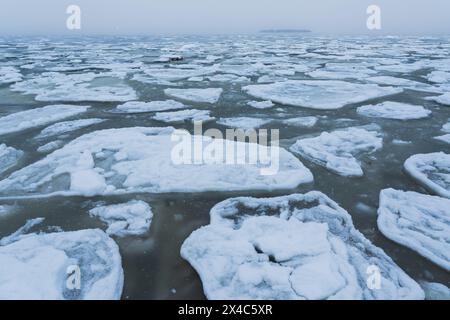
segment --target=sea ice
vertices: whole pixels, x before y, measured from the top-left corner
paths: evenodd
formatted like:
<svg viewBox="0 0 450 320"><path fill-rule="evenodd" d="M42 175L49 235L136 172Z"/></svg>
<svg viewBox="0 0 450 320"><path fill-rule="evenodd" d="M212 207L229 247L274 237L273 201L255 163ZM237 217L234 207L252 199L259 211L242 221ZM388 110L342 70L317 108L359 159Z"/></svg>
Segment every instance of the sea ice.
<svg viewBox="0 0 450 320"><path fill-rule="evenodd" d="M208 299L228 299L232 300L249 299L368 299L424 299L424 294L419 285L406 274L380 249L376 247L354 228L351 217L347 212L322 193L314 191L306 194L296 194L282 197L261 199L251 198L237 198L225 200L213 207L210 213L211 224L193 232L184 242L181 249L181 256L188 261L198 273L202 281L205 294ZM369 270L375 267L380 273L381 286L376 290L369 289L368 278Z"/></svg>
<svg viewBox="0 0 450 320"><path fill-rule="evenodd" d="M450 272L450 200L435 196L426 195L415 192L407 192L390 189L381 190L380 197L380 204L377 223L380 230L386 237L415 251Z"/></svg>
<svg viewBox="0 0 450 320"><path fill-rule="evenodd" d="M152 118L156 120L165 122L170 123L180 123L186 121L190 121L192 122L197 121L201 121L205 122L214 120L215 118L210 116L210 110L187 109L185 110L176 111L170 112L159 112L155 114Z"/></svg>
<svg viewBox="0 0 450 320"><path fill-rule="evenodd" d="M103 122L107 120L96 118L91 118L89 119L83 119L70 121L60 122L52 125L42 130L38 136L36 136L37 139L41 139L51 137L68 133L77 130Z"/></svg>
<svg viewBox="0 0 450 320"><path fill-rule="evenodd" d="M164 90L165 94L172 97L184 100L203 103L216 103L219 99L222 93L223 89L219 88L194 89L175 89L169 88Z"/></svg>
<svg viewBox="0 0 450 320"><path fill-rule="evenodd" d="M23 235L11 243L0 246L0 264L2 268L0 275L0 299L60 300L61 299L100 300L120 299L123 285L123 272L121 264L121 258L117 244L100 229L69 232L62 232L46 234L33 234ZM72 280L70 276L75 276L77 269L80 274L80 285L77 289L77 279Z"/></svg>
<svg viewBox="0 0 450 320"><path fill-rule="evenodd" d="M376 77L371 77L367 79L370 83L371 82L382 85L397 86L403 87L404 89L408 89L417 91L426 92L438 92L442 91L433 86L423 83L407 79L397 77L387 76L374 76Z"/></svg>
<svg viewBox="0 0 450 320"><path fill-rule="evenodd" d="M361 102L375 98L391 95L402 92L403 88L383 87L373 84L359 84L342 81L326 80L291 80L289 81L258 85L250 85L242 88L245 92L254 97L271 101L282 104L308 108L328 110L337 109L341 108L348 104Z"/></svg>
<svg viewBox="0 0 450 320"><path fill-rule="evenodd" d="M318 119L317 117L311 116L308 116L304 117L299 117L286 119L281 121L283 123L290 126L310 127L312 127L317 123Z"/></svg>
<svg viewBox="0 0 450 320"><path fill-rule="evenodd" d="M444 285L439 283L435 283L422 281L420 282L419 282L422 288L425 292L426 298L428 300L450 300L450 289Z"/></svg>
<svg viewBox="0 0 450 320"><path fill-rule="evenodd" d="M367 154L372 153L382 148L383 140L376 131L370 131L360 128L353 127L341 130L337 130L329 133L324 131L320 136L298 140L295 144L291 146L290 151L303 157L317 164L325 167L336 174L343 176L354 177L363 176L363 172L360 161L356 159L363 154Z"/></svg>
<svg viewBox="0 0 450 320"><path fill-rule="evenodd" d="M45 107L28 110L11 114L0 118L0 135L22 131L28 129L41 126L80 114L84 112L91 107L87 106L67 105L51 105Z"/></svg>
<svg viewBox="0 0 450 320"><path fill-rule="evenodd" d="M270 108L274 106L273 102L269 100L265 100L267 101L250 101L246 104L254 108L259 109L265 109Z"/></svg>
<svg viewBox="0 0 450 320"><path fill-rule="evenodd" d="M69 143L38 161L13 173L7 178L0 182L0 194L28 196L47 195L82 195L86 196L143 192L192 192L246 190L271 190L296 188L299 184L313 182L313 177L310 171L294 156L282 148L259 146L254 144L196 136L177 136L173 128L132 127L128 128L101 130L86 134ZM236 155L245 156L254 148L259 149L259 158L252 162L240 158L230 163L229 158ZM196 153L185 155L185 151L190 153L192 145L203 150L204 160L197 164ZM223 151L223 157L218 158L212 155ZM237 153L236 150L244 150L245 154ZM182 163L175 161L179 157Z"/></svg>
<svg viewBox="0 0 450 320"><path fill-rule="evenodd" d="M421 106L389 101L388 101L375 105L367 105L357 108L357 112L363 116L381 118L400 120L409 120L427 118L431 113L431 111Z"/></svg>
<svg viewBox="0 0 450 320"><path fill-rule="evenodd" d="M152 101L148 102L134 101L130 101L118 106L115 111L119 112L128 113L144 113L161 111L183 109L188 107L182 103L172 100L166 100L164 101Z"/></svg>
<svg viewBox="0 0 450 320"><path fill-rule="evenodd" d="M438 71L432 71L427 77L428 81L435 83L440 83L438 84L445 83L450 83L450 72Z"/></svg>
<svg viewBox="0 0 450 320"><path fill-rule="evenodd" d="M104 222L108 224L108 227L106 231L107 234L122 237L137 235L141 235L148 231L153 217L153 214L150 206L145 202L136 200L132 200L127 203L105 206L100 206L88 211L91 216L100 218Z"/></svg>
<svg viewBox="0 0 450 320"><path fill-rule="evenodd" d="M267 119L256 118L248 117L238 117L234 118L220 118L217 122L217 123L228 127L247 130L248 129L256 129L267 124L271 122L273 120Z"/></svg>
<svg viewBox="0 0 450 320"><path fill-rule="evenodd" d="M438 96L429 97L425 98L427 100L434 101L441 104L448 106L450 106L450 93L445 93L445 94Z"/></svg>
<svg viewBox="0 0 450 320"><path fill-rule="evenodd" d="M450 198L450 155L442 152L437 153L421 154L413 155L405 161L404 166L405 169L408 174L424 187L436 194L443 197Z"/></svg>
<svg viewBox="0 0 450 320"><path fill-rule="evenodd" d="M0 67L0 84L7 84L21 81L22 80L22 76L18 69L14 67L8 66L4 66L6 67Z"/></svg>
<svg viewBox="0 0 450 320"><path fill-rule="evenodd" d="M14 166L23 155L23 151L15 149L16 148L9 147L4 144L0 144L0 174L4 173L7 170Z"/></svg>

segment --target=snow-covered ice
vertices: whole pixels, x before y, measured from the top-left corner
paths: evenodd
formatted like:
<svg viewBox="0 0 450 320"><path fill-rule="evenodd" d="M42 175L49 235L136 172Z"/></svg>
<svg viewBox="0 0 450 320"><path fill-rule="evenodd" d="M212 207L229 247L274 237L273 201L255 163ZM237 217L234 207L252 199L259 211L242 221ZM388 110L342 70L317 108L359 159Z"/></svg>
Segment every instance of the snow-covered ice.
<svg viewBox="0 0 450 320"><path fill-rule="evenodd" d="M266 109L270 108L274 106L274 104L273 102L269 100L264 100L266 101L250 101L246 104L254 108L259 109Z"/></svg>
<svg viewBox="0 0 450 320"><path fill-rule="evenodd" d="M0 263L2 270L0 274L0 299L50 300L71 299L94 300L99 299L103 300L120 299L123 285L123 272L121 262L121 258L117 244L103 231L96 229L71 232L64 232L45 234L33 234L23 235L11 243L0 246ZM69 277L78 267L81 274L80 289L68 285L72 281Z"/></svg>
<svg viewBox="0 0 450 320"><path fill-rule="evenodd" d="M266 124L271 122L273 120L267 119L258 118L246 117L237 117L235 118L220 118L217 122L217 123L228 127L240 129L256 129Z"/></svg>
<svg viewBox="0 0 450 320"><path fill-rule="evenodd" d="M192 122L197 121L201 121L205 122L214 120L215 118L211 116L209 110L187 109L185 110L176 111L168 112L159 112L155 114L152 118L159 121L170 123L180 123L186 121L190 121Z"/></svg>
<svg viewBox="0 0 450 320"><path fill-rule="evenodd" d="M253 198L237 198L225 200L213 207L210 213L211 224L193 232L184 242L181 249L181 256L188 261L198 273L202 281L205 294L208 299L345 299L424 299L424 294L419 285L406 274L380 249L376 247L354 228L350 215L333 201L320 192L311 192L304 195L298 194L283 197L259 199ZM379 290L368 289L367 278L368 270L375 265L381 273L381 285Z"/></svg>
<svg viewBox="0 0 450 320"><path fill-rule="evenodd" d="M424 92L439 92L441 91L437 88L428 84L402 78L389 76L374 76L376 77L371 77L367 79L370 83L371 82L382 85L397 86L407 89Z"/></svg>
<svg viewBox="0 0 450 320"><path fill-rule="evenodd" d="M364 154L369 154L382 148L383 141L378 132L368 130L361 128L352 127L346 129L330 132L323 132L320 136L298 140L295 144L291 146L290 151L303 157L317 164L325 167L329 170L341 176L355 177L362 176L363 172L360 161L357 158Z"/></svg>
<svg viewBox="0 0 450 320"><path fill-rule="evenodd" d="M424 187L436 194L443 197L450 198L450 155L442 152L436 152L438 153L418 154L412 156L405 161L404 166L405 169L408 174Z"/></svg>
<svg viewBox="0 0 450 320"><path fill-rule="evenodd" d="M407 192L391 189L386 189L381 191L380 196L380 203L377 222L379 229L385 236L394 241L411 249L450 272L450 200L444 198L422 194L415 192Z"/></svg>
<svg viewBox="0 0 450 320"><path fill-rule="evenodd" d="M440 83L438 84L445 83L450 83L450 72L440 71L434 71L427 75L428 82L429 81L435 83Z"/></svg>
<svg viewBox="0 0 450 320"><path fill-rule="evenodd" d="M6 67L0 67L0 84L7 84L17 82L22 80L22 75L18 69L14 67L8 66L4 66Z"/></svg>
<svg viewBox="0 0 450 320"><path fill-rule="evenodd" d="M182 103L172 100L165 100L163 101L152 101L148 102L134 101L130 101L118 106L117 105L116 112L131 113L144 113L162 111L183 109L188 107Z"/></svg>
<svg viewBox="0 0 450 320"><path fill-rule="evenodd" d="M92 217L99 217L103 222L107 223L108 227L106 231L107 234L122 237L137 235L141 235L149 230L153 215L151 208L145 201L133 200L127 203L104 206L100 206L90 210L89 213Z"/></svg>
<svg viewBox="0 0 450 320"><path fill-rule="evenodd" d="M357 108L357 112L363 116L381 118L400 120L406 120L421 119L426 118L431 115L431 111L421 106L389 101L388 101L375 105L368 105L362 106Z"/></svg>
<svg viewBox="0 0 450 320"><path fill-rule="evenodd" d="M92 118L88 119L84 119L76 120L61 122L54 124L42 130L38 136L35 137L38 139L42 139L64 134L84 128L97 124L98 124L103 122L107 120L96 118Z"/></svg>
<svg viewBox="0 0 450 320"><path fill-rule="evenodd" d="M271 190L296 188L299 184L313 182L313 177L310 171L293 155L282 148L259 146L259 153L266 156L255 163L229 164L225 157L217 159L208 152L223 150L223 154L234 154L235 150L245 149L247 153L258 145L240 142L231 142L219 139L213 140L208 137L195 137L187 138L192 144L202 144L205 160L200 164L180 164L174 161L174 153L185 147L184 143L172 141L173 128L131 127L127 128L102 130L83 135L38 161L13 173L7 178L0 182L0 194L17 195L82 195L86 196L144 192L191 192L245 190ZM277 165L279 170L267 175L261 174L277 169Z"/></svg>
<svg viewBox="0 0 450 320"><path fill-rule="evenodd" d="M317 117L311 116L307 116L305 117L299 117L286 119L282 120L282 124L283 123L290 126L309 127L312 127L317 123L318 119Z"/></svg>
<svg viewBox="0 0 450 320"><path fill-rule="evenodd" d="M51 105L45 107L28 110L11 114L0 118L0 135L22 131L28 129L45 125L86 112L89 106L65 105Z"/></svg>
<svg viewBox="0 0 450 320"><path fill-rule="evenodd" d="M177 89L169 88L164 90L165 94L171 97L194 102L207 103L216 103L219 99L224 89L218 88L194 89Z"/></svg>
<svg viewBox="0 0 450 320"><path fill-rule="evenodd" d="M434 101L441 104L448 106L450 106L450 93L443 93L445 94L438 96L428 97L425 99L429 100Z"/></svg>
<svg viewBox="0 0 450 320"><path fill-rule="evenodd" d="M14 166L24 154L23 151L15 149L16 148L6 146L5 144L0 144L0 174L4 173L7 170Z"/></svg>
<svg viewBox="0 0 450 320"><path fill-rule="evenodd" d="M289 81L279 82L271 84L251 85L242 88L246 93L257 98L268 100L282 104L295 106L315 109L330 110L341 108L348 104L361 102L372 99L395 94L404 91L400 88L388 87L382 87L375 84L361 84L342 81L326 80L291 80Z"/></svg>
<svg viewBox="0 0 450 320"><path fill-rule="evenodd" d="M49 153L57 149L58 149L64 145L64 142L61 140L56 140L47 143L37 148L37 152L42 153Z"/></svg>
<svg viewBox="0 0 450 320"><path fill-rule="evenodd" d="M444 285L439 283L421 281L420 284L425 293L427 301L428 300L450 300L450 289Z"/></svg>

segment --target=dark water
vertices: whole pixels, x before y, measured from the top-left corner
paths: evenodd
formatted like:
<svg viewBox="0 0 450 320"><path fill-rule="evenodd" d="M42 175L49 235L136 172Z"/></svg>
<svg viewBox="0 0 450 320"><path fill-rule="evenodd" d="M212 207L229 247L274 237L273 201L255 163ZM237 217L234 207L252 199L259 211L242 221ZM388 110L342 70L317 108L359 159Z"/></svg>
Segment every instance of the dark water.
<svg viewBox="0 0 450 320"><path fill-rule="evenodd" d="M301 161L313 172L315 182L292 190L273 192L249 192L185 194L135 194L119 196L87 198L77 197L57 197L40 199L0 200L0 204L15 205L14 213L0 217L0 238L13 232L31 218L46 217L45 221L39 228L44 231L49 226L58 226L66 231L90 228L106 228L99 220L90 217L87 212L99 202L111 204L137 199L147 201L152 207L154 217L149 232L141 237L115 238L122 254L125 282L122 299L204 299L201 283L195 271L179 255L180 246L192 231L209 223L209 210L217 203L230 197L247 195L268 197L312 190L322 191L337 202L351 214L356 228L375 244L386 251L402 269L415 279L437 282L450 286L450 274L414 252L387 239L378 230L376 224L379 191L387 187L428 193L403 172L403 162L413 154L441 151L449 152L450 146L432 138L443 134L440 130L450 117L450 108L422 99L435 94L407 90L397 95L350 105L338 110L323 111L278 105L271 109L259 110L244 106L246 102L254 99L241 92L241 84L192 82L176 81L180 88L221 87L225 90L220 101L213 107L207 104L189 103L197 109L210 109L213 117L266 117L276 119L315 115L321 117L313 128L280 127L279 123L274 122L262 128L280 129L281 145L288 149L298 138L340 128L377 123L383 132L384 145L381 150L363 158L364 178L343 178L307 161ZM340 47L355 51L363 44L370 47L369 39L313 39L292 37L283 40L275 52L273 39L260 36L256 37L171 38L87 39L82 41L98 45L88 49L77 41L61 39L43 41L34 39L3 39L0 52L9 52L11 56L0 59L2 63L25 64L34 53L27 46L29 42L39 44L38 52L62 54L57 60L43 61L43 67L21 71L26 76L42 72L50 65L64 64L64 56L83 47L80 54L84 63L105 53L109 54L107 60L141 61L150 64L163 48L195 43L202 46L180 63L188 63L202 55L219 53L222 57L218 62L235 59L241 49L248 47L272 57L280 54L291 62L300 58L288 52L295 47L308 52L328 49L327 58L318 59L319 63L335 61L329 44L338 41ZM64 140L69 141L85 133L100 129L139 126L166 126L161 122L153 121L148 113L128 115L112 113L112 109L119 103L74 103L93 107L76 119L97 117L109 120L103 123L70 133ZM397 121L362 117L356 113L356 107L388 100L422 105L433 112L431 117L425 120ZM45 157L35 151L44 142L33 139L44 127L40 127L13 134L0 136L0 142L24 151L26 155L18 164L0 177L4 178L17 169ZM10 91L7 85L0 85L0 116L50 104L34 101L34 97ZM420 44L422 49L430 48L430 44L442 55L447 51L439 45L448 41L440 39L401 39L404 48L398 53L412 62L436 57L412 52ZM142 101L163 100L168 98L162 93L165 86L134 81L127 77L122 81L137 91ZM372 49L373 57L399 43L399 39L377 39ZM425 68L419 71L400 75L404 78L422 82L431 69ZM412 144L397 145L392 143L393 139L412 141ZM308 75L297 73L290 79L308 79ZM187 123L176 127L192 130L192 125ZM205 125L205 129L212 127L225 128L214 123ZM384 53L386 57L396 57L391 53ZM253 82L258 76L250 76Z"/></svg>

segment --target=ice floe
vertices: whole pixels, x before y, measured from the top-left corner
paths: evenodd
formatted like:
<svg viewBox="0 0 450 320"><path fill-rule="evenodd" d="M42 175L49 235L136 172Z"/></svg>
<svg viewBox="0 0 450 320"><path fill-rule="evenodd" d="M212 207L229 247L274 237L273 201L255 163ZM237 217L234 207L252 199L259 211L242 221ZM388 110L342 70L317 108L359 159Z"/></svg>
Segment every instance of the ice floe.
<svg viewBox="0 0 450 320"><path fill-rule="evenodd" d="M384 235L390 239L415 251L450 272L450 200L435 196L426 195L415 192L407 192L391 189L386 189L381 191L380 196L380 204L377 223L380 230Z"/></svg>
<svg viewBox="0 0 450 320"><path fill-rule="evenodd" d="M8 66L4 66L6 67L0 67L0 84L7 84L21 81L22 79L22 75L18 69L14 67Z"/></svg>
<svg viewBox="0 0 450 320"><path fill-rule="evenodd" d="M426 118L431 115L431 111L421 106L389 101L388 101L375 105L367 105L357 108L358 113L364 116L370 117L391 119L400 120L406 120L421 119Z"/></svg>
<svg viewBox="0 0 450 320"><path fill-rule="evenodd" d="M441 90L433 86L423 83L407 79L397 77L387 76L377 76L375 77L371 77L367 79L370 82L376 83L381 85L398 86L403 87L401 88L408 89L417 91L428 92L441 92Z"/></svg>
<svg viewBox="0 0 450 320"><path fill-rule="evenodd" d="M8 178L0 181L0 195L30 196L45 195L81 195L86 196L143 192L191 192L245 190L271 190L296 188L299 184L313 182L313 177L310 171L293 155L282 148L258 146L254 144L195 136L188 138L180 135L181 141L173 140L174 128L154 128L134 127L128 128L102 130L83 135L40 160L11 174ZM231 154L236 156L236 150L245 150L247 155L254 148L259 148L259 157L255 162L228 161ZM197 164L193 154L185 155L190 149L184 151L185 145L199 145L203 147L204 160ZM214 155L223 151L223 157L214 157ZM176 161L179 149L181 162Z"/></svg>
<svg viewBox="0 0 450 320"><path fill-rule="evenodd" d="M303 157L317 164L325 167L329 170L341 176L355 177L362 176L363 172L360 161L357 158L364 154L369 154L382 148L383 141L378 132L366 130L367 129L353 127L341 130L337 130L332 132L323 132L320 136L298 140L295 144L291 146L290 151Z"/></svg>
<svg viewBox="0 0 450 320"><path fill-rule="evenodd" d="M177 89L169 88L164 90L165 94L171 97L189 101L205 103L216 103L219 99L224 89L218 88L194 89Z"/></svg>
<svg viewBox="0 0 450 320"><path fill-rule="evenodd" d="M180 123L186 121L190 121L192 122L197 121L201 121L205 122L214 120L215 118L210 116L210 110L187 109L185 110L176 111L168 112L159 112L155 114L152 118L159 121L170 123Z"/></svg>
<svg viewBox="0 0 450 320"><path fill-rule="evenodd" d="M267 101L250 101L246 104L254 108L259 109L265 109L270 108L274 106L273 102L269 100L265 100Z"/></svg>
<svg viewBox="0 0 450 320"><path fill-rule="evenodd" d="M37 150L37 152L42 153L48 153L60 148L61 147L64 145L64 142L60 140L55 140L38 147Z"/></svg>
<svg viewBox="0 0 450 320"><path fill-rule="evenodd" d="M438 96L428 97L425 99L429 100L434 101L441 104L448 106L450 106L450 93L445 93L445 94Z"/></svg>
<svg viewBox="0 0 450 320"><path fill-rule="evenodd" d="M96 118L91 118L89 119L85 119L69 121L61 122L52 125L42 130L36 138L39 139L51 137L68 133L77 130L97 124L98 124L103 122L107 120Z"/></svg>
<svg viewBox="0 0 450 320"><path fill-rule="evenodd" d="M424 187L436 194L443 197L450 198L450 155L442 152L437 153L421 154L414 155L407 159L404 164L404 168L408 174Z"/></svg>
<svg viewBox="0 0 450 320"><path fill-rule="evenodd" d="M229 127L240 129L255 129L265 125L269 123L273 120L267 119L256 118L248 117L236 117L234 118L221 118L216 122L219 124Z"/></svg>
<svg viewBox="0 0 450 320"><path fill-rule="evenodd" d="M300 117L285 119L281 121L284 124L291 126L308 127L312 127L317 123L318 119L317 117L311 116L308 116L304 117Z"/></svg>
<svg viewBox="0 0 450 320"><path fill-rule="evenodd" d="M341 108L348 104L361 102L375 98L391 95L402 92L403 88L383 87L373 84L359 84L342 81L326 80L291 80L289 81L279 82L271 84L251 85L242 88L248 94L257 98L268 100L282 104L308 108L328 110L337 109Z"/></svg>
<svg viewBox="0 0 450 320"><path fill-rule="evenodd" d="M15 149L16 148L6 146L5 144L0 144L0 174L4 173L7 170L14 166L24 154L23 151Z"/></svg>
<svg viewBox="0 0 450 320"><path fill-rule="evenodd" d="M440 83L438 84L445 83L450 83L450 72L440 71L432 71L427 77L428 81L435 83Z"/></svg>
<svg viewBox="0 0 450 320"><path fill-rule="evenodd" d="M90 216L99 218L108 225L106 232L107 234L122 237L137 235L141 235L148 231L153 217L153 214L150 206L145 202L137 200L132 200L127 203L105 206L100 206L90 210L89 213Z"/></svg>
<svg viewBox="0 0 450 320"><path fill-rule="evenodd" d="M58 300L63 299L100 300L120 299L123 286L123 272L121 262L121 258L117 244L101 230L83 230L72 232L62 232L46 234L33 234L23 235L11 243L0 246L0 264L2 268L0 275L0 299L9 299ZM75 278L78 271L80 278Z"/></svg>
<svg viewBox="0 0 450 320"><path fill-rule="evenodd" d="M183 109L188 107L182 103L172 100L165 100L163 101L152 101L148 102L134 101L130 101L118 106L115 111L119 112L128 113L144 113L161 111Z"/></svg>
<svg viewBox="0 0 450 320"><path fill-rule="evenodd" d="M89 106L65 105L51 105L46 107L32 109L11 114L0 118L0 135L22 131L28 129L45 125L86 112Z"/></svg>
<svg viewBox="0 0 450 320"><path fill-rule="evenodd" d="M439 283L427 282L422 281L420 282L419 282L422 288L425 292L426 298L426 300L450 300L450 289L444 285Z"/></svg>
<svg viewBox="0 0 450 320"><path fill-rule="evenodd" d="M210 212L211 224L193 232L182 245L181 254L194 268L200 276L207 299L228 299L233 300L250 299L424 299L424 293L418 284L407 275L380 249L376 247L354 228L350 215L333 201L320 192L311 192L304 195L298 194L275 198L258 199L254 198L236 198L226 200L216 205ZM371 269L379 271L381 284L377 290L369 289L368 274Z"/></svg>

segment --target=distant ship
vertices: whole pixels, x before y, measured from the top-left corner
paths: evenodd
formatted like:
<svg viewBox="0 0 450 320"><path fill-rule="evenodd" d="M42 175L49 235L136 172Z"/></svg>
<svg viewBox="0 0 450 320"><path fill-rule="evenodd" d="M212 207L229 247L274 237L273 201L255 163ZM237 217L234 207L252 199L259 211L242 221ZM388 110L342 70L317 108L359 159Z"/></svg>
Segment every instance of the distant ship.
<svg viewBox="0 0 450 320"><path fill-rule="evenodd" d="M305 29L264 29L266 30L261 30L260 33L307 33L311 32L311 30Z"/></svg>

